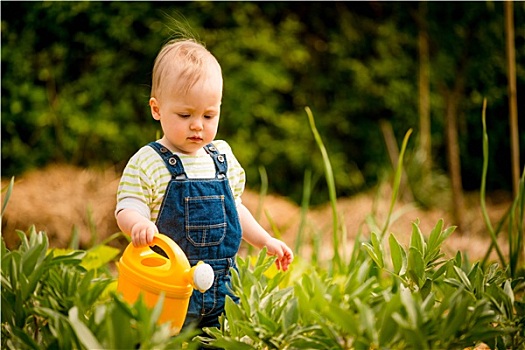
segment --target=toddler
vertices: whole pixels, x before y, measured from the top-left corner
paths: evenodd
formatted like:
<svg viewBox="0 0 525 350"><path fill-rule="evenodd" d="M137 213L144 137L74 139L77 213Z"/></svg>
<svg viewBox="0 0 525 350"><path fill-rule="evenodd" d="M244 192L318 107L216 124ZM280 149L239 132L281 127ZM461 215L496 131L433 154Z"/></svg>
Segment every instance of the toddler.
<svg viewBox="0 0 525 350"><path fill-rule="evenodd" d="M185 326L192 323L199 327L219 327L218 317L224 312L225 295L237 300L229 290L231 267L236 268L235 259L242 239L257 248L267 247L268 254L276 256L276 267L286 271L293 259L293 251L283 242L273 237L261 227L240 200L245 186L245 173L227 142L215 139L219 123L223 86L221 67L216 59L203 45L192 39L177 39L164 45L156 58L153 69L151 96L149 103L153 118L160 122L163 134L161 138L142 147L130 158L123 172L117 195L116 220L121 230L130 236L134 246L150 245L154 235L159 232L172 238L186 254L191 266L201 260L213 267L215 277L213 286L204 293L194 291L190 300Z"/></svg>

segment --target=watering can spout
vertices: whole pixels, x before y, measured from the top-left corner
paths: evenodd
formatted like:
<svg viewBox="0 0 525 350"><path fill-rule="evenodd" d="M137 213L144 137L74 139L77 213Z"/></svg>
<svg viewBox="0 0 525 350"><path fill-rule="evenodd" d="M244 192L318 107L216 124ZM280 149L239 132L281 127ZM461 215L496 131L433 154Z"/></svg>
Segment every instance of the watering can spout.
<svg viewBox="0 0 525 350"><path fill-rule="evenodd" d="M190 283L194 289L196 289L203 293L209 289L212 285L214 280L214 274L213 269L210 265L200 261L194 266L190 269L189 275L191 276Z"/></svg>

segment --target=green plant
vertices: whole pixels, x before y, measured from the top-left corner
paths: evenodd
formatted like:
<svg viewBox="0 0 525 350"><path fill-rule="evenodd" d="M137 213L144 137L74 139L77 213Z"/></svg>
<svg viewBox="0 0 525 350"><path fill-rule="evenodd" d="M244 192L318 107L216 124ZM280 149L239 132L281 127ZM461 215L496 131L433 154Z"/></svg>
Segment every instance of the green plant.
<svg viewBox="0 0 525 350"><path fill-rule="evenodd" d="M170 336L168 324L157 325L164 298L160 298L155 308L151 309L140 299L132 305L125 302L119 294L115 293L115 278L103 272L107 270L107 262L102 255L107 255L108 249L99 249L87 253L83 251L56 251L50 248L45 232L38 232L32 227L28 233L18 232L22 245L16 250L8 251L3 240L1 249L2 261L1 271L2 285L2 349L46 349L50 348L67 349L137 348L144 349L156 348L161 349L185 348L192 349L198 345L189 341L197 334L191 329L174 338Z"/></svg>
<svg viewBox="0 0 525 350"><path fill-rule="evenodd" d="M369 239L357 238L351 255L347 261L335 253L330 267L325 271L314 258L309 262L297 258L288 275L271 270L274 258L267 257L264 249L255 261L238 258L239 272L233 271L233 291L240 299L239 304L228 299L221 327L206 330L207 336L201 336L199 340L213 347L244 349L450 349L473 347L481 342L494 349L520 349L525 345L524 280L507 276L508 267L494 263L488 266L478 262L472 265L459 253L447 259L441 248L446 239L453 234L455 227L444 227L444 220L439 220L427 236L421 231L418 220L413 222L409 246L404 248L392 233L388 237L388 247L384 240L392 215L400 183L404 153L410 132L405 137L394 180L391 204L385 224L379 225L371 221L380 232L372 231ZM325 163L327 182L331 179L330 164L319 134L314 132ZM333 233L334 251L340 248L339 233ZM337 217L335 198L332 194L333 215ZM338 219L334 218L333 230L339 229ZM313 129L313 116L307 111Z"/></svg>
<svg viewBox="0 0 525 350"><path fill-rule="evenodd" d="M194 349L198 344L189 340L197 334L193 329L189 329L177 337L170 337L168 324L158 325L157 321L163 304L162 296L153 310L140 299L132 305L125 302L119 294L115 293L116 281L109 268L109 263L118 255L119 251L106 245L115 235L86 251L71 249L50 249L48 238L45 232L37 232L33 225L27 233L17 231L21 245L15 250L7 250L3 237L0 250L1 260L1 335L1 349L91 349L114 348L169 349L179 348ZM2 213L7 204L13 185L12 180L10 185L6 190Z"/></svg>
<svg viewBox="0 0 525 350"><path fill-rule="evenodd" d="M206 335L198 339L211 347L243 349L446 349L471 347L482 342L494 348L519 349L523 346L523 315L516 311L518 292L523 289L523 281L507 279L505 272L495 264L484 270L479 263L469 266L460 254L450 259L444 259L438 248L454 228L443 228L441 220L426 239L415 222L410 245L407 249L395 244L398 249L380 269L375 258L356 249L345 271L331 275L325 270L298 258L288 275L274 270L272 259L263 249L256 260L238 258L239 273L233 271L233 291L241 300L237 304L228 299L220 328L206 329ZM412 259L407 256L422 249L424 253L418 258Z"/></svg>
<svg viewBox="0 0 525 350"><path fill-rule="evenodd" d="M93 288L85 288L90 287L89 274L85 281L79 273L73 276L79 267L82 257L85 253L76 250L67 255L55 256L53 252L48 253L48 241L45 234L38 232L32 227L29 233L29 240L24 232L17 232L21 241L20 249L13 251L8 251L2 239L2 344L12 348L28 347L38 348L40 344L44 346L79 347L79 342L71 337L57 337L58 333L68 331L61 321L65 318L69 309L78 302L83 310L86 302L91 302L96 299L111 280L102 280ZM48 316L55 315L53 323ZM79 289L78 282L84 288Z"/></svg>
<svg viewBox="0 0 525 350"><path fill-rule="evenodd" d="M482 262L486 263L492 249L496 250L499 259L502 264L509 267L508 271L511 277L518 277L518 272L519 262L525 262L525 247L524 243L525 229L524 223L525 213L525 166L520 180L518 193L511 206L504 216L501 218L494 228L491 222L486 209L486 187L489 156L489 141L486 124L486 99L484 99L482 113L483 135L483 168L481 181L480 200L483 218L492 242ZM507 227L507 239L509 244L508 261L505 257L499 244L497 238L506 223ZM523 267L521 273L525 275Z"/></svg>
<svg viewBox="0 0 525 350"><path fill-rule="evenodd" d="M163 302L162 296L154 308L147 307L141 298L131 306L115 290L115 280L107 266L119 253L105 245L119 234L86 251L49 249L47 235L32 228L26 233L17 231L21 241L19 249L9 251L2 240L1 252L2 349L36 349L59 348L92 349L96 348L191 349L201 345L234 349L464 349L482 342L494 349L522 349L525 345L525 281L513 269L515 259L503 264L480 262L472 264L459 251L454 257L446 257L441 248L446 239L454 233L454 226L446 227L440 219L428 234L421 231L418 220L413 222L409 245L404 248L393 234L387 235L399 186L404 152L410 133L406 133L395 178L389 214L383 225L370 221L376 229L367 237L358 236L349 256L342 254L326 268L315 257L307 261L298 256L287 273L275 270L274 257L268 257L264 248L257 257L237 258L238 271L232 270L232 290L240 299L239 304L227 299L220 327L204 329L205 335L190 328L176 337L170 337L167 324L157 325ZM512 232L522 232L523 226L514 220L523 216L523 191L511 207L519 215L509 214L514 227ZM345 251L345 231L332 233L335 250ZM326 180L330 181L328 153L323 151L323 159L327 171ZM310 195L310 175L306 175L309 184L305 188L304 210ZM2 216L13 186L12 180L2 204ZM332 197L333 215L338 215L334 188ZM332 230L341 230L339 218L334 218ZM322 140L317 133L318 147L322 146Z"/></svg>

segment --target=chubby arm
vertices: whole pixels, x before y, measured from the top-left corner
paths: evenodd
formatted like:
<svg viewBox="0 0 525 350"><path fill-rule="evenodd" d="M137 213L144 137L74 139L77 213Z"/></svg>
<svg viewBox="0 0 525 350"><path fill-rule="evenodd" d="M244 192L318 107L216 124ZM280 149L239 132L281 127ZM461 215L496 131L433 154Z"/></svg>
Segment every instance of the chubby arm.
<svg viewBox="0 0 525 350"><path fill-rule="evenodd" d="M148 245L153 241L154 234L158 233L158 229L154 223L139 213L137 210L127 208L118 212L116 218L118 226L123 232L131 237L133 245L137 247Z"/></svg>
<svg viewBox="0 0 525 350"><path fill-rule="evenodd" d="M237 205L241 225L243 233L243 239L253 246L259 249L266 247L268 254L277 256L276 264L277 268L286 271L293 260L293 252L284 242L271 236L255 219L249 210L241 203Z"/></svg>

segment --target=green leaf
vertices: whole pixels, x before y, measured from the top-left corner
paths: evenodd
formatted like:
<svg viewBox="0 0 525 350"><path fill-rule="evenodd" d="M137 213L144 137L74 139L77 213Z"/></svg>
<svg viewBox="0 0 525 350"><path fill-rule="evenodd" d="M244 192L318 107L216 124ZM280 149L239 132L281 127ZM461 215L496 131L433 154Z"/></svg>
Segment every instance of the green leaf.
<svg viewBox="0 0 525 350"><path fill-rule="evenodd" d="M378 319L379 325L379 344L389 344L395 337L398 331L398 325L392 317L394 313L399 313L402 306L399 293L393 295L391 299L386 302L383 308L383 313L379 315Z"/></svg>
<svg viewBox="0 0 525 350"><path fill-rule="evenodd" d="M425 277L425 265L423 259L422 253L415 247L411 246L409 249L408 262L407 270L414 282L421 288L421 282L425 280L424 275Z"/></svg>
<svg viewBox="0 0 525 350"><path fill-rule="evenodd" d="M454 266L461 267L462 265L462 255L460 251L458 251L455 256L454 259Z"/></svg>
<svg viewBox="0 0 525 350"><path fill-rule="evenodd" d="M446 264L444 264L438 268L432 275L432 280L436 281L437 280L447 271L448 267L448 265Z"/></svg>
<svg viewBox="0 0 525 350"><path fill-rule="evenodd" d="M515 297L510 280L507 280L504 284L503 289L505 293L508 296L510 303L508 304L513 305L514 305L515 299Z"/></svg>
<svg viewBox="0 0 525 350"><path fill-rule="evenodd" d="M389 238L389 243L394 271L397 275L402 275L406 272L407 260L406 253L402 246L399 243L392 233Z"/></svg>
<svg viewBox="0 0 525 350"><path fill-rule="evenodd" d="M283 335L287 333L289 328L290 328L297 323L299 319L298 302L297 298L291 298L286 304L282 317L282 323L281 321Z"/></svg>
<svg viewBox="0 0 525 350"><path fill-rule="evenodd" d="M376 327L376 322L374 312L370 306L361 302L358 298L355 301L358 310L359 320L359 324L360 328L364 331L367 337L368 342L372 344L378 344L378 333Z"/></svg>
<svg viewBox="0 0 525 350"><path fill-rule="evenodd" d="M28 349L40 350L42 349L41 345L40 345L32 339L32 337L21 328L16 328L16 327L11 330L14 336L18 338ZM2 305L3 309L4 305Z"/></svg>
<svg viewBox="0 0 525 350"><path fill-rule="evenodd" d="M254 267L262 266L266 261L267 259L267 247L263 247L260 251L257 257L257 259L254 265Z"/></svg>
<svg viewBox="0 0 525 350"><path fill-rule="evenodd" d="M435 247L439 245L440 235L441 237L442 228L444 223L443 219L439 219L438 221L432 230L430 235L429 237L428 244L429 250L431 250Z"/></svg>
<svg viewBox="0 0 525 350"><path fill-rule="evenodd" d="M158 298L152 310L150 317L150 325L153 326L157 323L163 310L164 304L166 300L166 296L165 292L161 292L158 296ZM195 290L194 293L196 292Z"/></svg>
<svg viewBox="0 0 525 350"><path fill-rule="evenodd" d="M116 257L120 253L119 249L105 245L99 245L87 251L85 256L83 257L81 265L87 270L95 270L100 268L106 265Z"/></svg>
<svg viewBox="0 0 525 350"><path fill-rule="evenodd" d="M400 186L403 172L403 165L404 157L409 138L412 132L412 129L409 129L405 134L404 138L402 142L401 148L397 162L396 170L394 178L393 189L390 204L386 221L383 228L381 232L381 238L383 238L390 224L391 218L396 201Z"/></svg>
<svg viewBox="0 0 525 350"><path fill-rule="evenodd" d="M78 315L78 308L74 307L69 310L69 319L72 327L75 331L80 342L88 349L101 349L103 348L96 338L93 334L85 324L79 320Z"/></svg>
<svg viewBox="0 0 525 350"><path fill-rule="evenodd" d="M236 303L227 295L225 303L225 313L228 320L232 320L229 322L230 334L235 337L239 335L238 322L247 319L244 315L240 305Z"/></svg>
<svg viewBox="0 0 525 350"><path fill-rule="evenodd" d="M39 264L45 259L47 251L47 245L42 245L36 244L30 247L22 256L22 262L21 260L22 268L22 273L28 277L34 270L39 268Z"/></svg>
<svg viewBox="0 0 525 350"><path fill-rule="evenodd" d="M337 207L337 198L334 174L328 153L320 135L316 127L314 117L308 105L305 109L307 114L311 130L318 147L321 152L324 167L326 183L328 188L328 192L332 211L332 243L334 250L333 265L340 270L341 266L341 259L339 251L339 247L341 239L338 234L339 230Z"/></svg>
<svg viewBox="0 0 525 350"><path fill-rule="evenodd" d="M212 343L213 347L218 348L228 349L243 350L252 350L257 349L252 346L242 341L237 340L229 338L222 338L220 339L214 340ZM200 338L202 337L197 337Z"/></svg>
<svg viewBox="0 0 525 350"><path fill-rule="evenodd" d="M400 295L401 301L407 313L408 321L410 328L416 330L421 326L421 314L415 299L414 299L417 294L413 294L407 289L402 289Z"/></svg>
<svg viewBox="0 0 525 350"><path fill-rule="evenodd" d="M422 233L417 222L413 222L415 223L412 223L412 231L410 243L410 248L414 248L421 252L421 255L424 256L426 251L426 244Z"/></svg>
<svg viewBox="0 0 525 350"><path fill-rule="evenodd" d="M428 278L427 278L425 282L421 288L420 287L420 292L423 299L426 299L432 290L433 283L432 279Z"/></svg>
<svg viewBox="0 0 525 350"><path fill-rule="evenodd" d="M253 327L262 331L261 334L263 338L267 337L271 338L275 334L276 334L279 328L279 324L277 322L278 319L274 319L269 315L260 311L256 311L255 316L254 323Z"/></svg>
<svg viewBox="0 0 525 350"><path fill-rule="evenodd" d="M371 243L367 242L363 242L362 245L369 254L370 257L372 258L379 268L383 268L384 266L383 254L382 249L381 243L379 239L377 234L373 231L371 234Z"/></svg>
<svg viewBox="0 0 525 350"><path fill-rule="evenodd" d="M451 307L444 320L443 321L444 328L440 335L441 339L449 341L455 339L456 335L460 333L463 329L462 325L464 325L467 320L467 312L469 308L469 301L463 297L464 294L457 293L452 296L450 301Z"/></svg>
<svg viewBox="0 0 525 350"><path fill-rule="evenodd" d="M48 263L51 265L78 265L82 262L82 258L86 255L86 252L81 250L62 249L56 248L52 248L48 253L48 255L52 256L52 260Z"/></svg>
<svg viewBox="0 0 525 350"><path fill-rule="evenodd" d="M472 291L472 286L470 281L468 277L462 269L456 266L454 266L454 270L459 278L461 282L466 288L467 290Z"/></svg>
<svg viewBox="0 0 525 350"><path fill-rule="evenodd" d="M0 216L2 219L6 208L14 186L14 176L12 176L8 186L6 190L6 195L5 193L3 204L2 202L2 207ZM4 192L4 189L2 189L2 192Z"/></svg>

